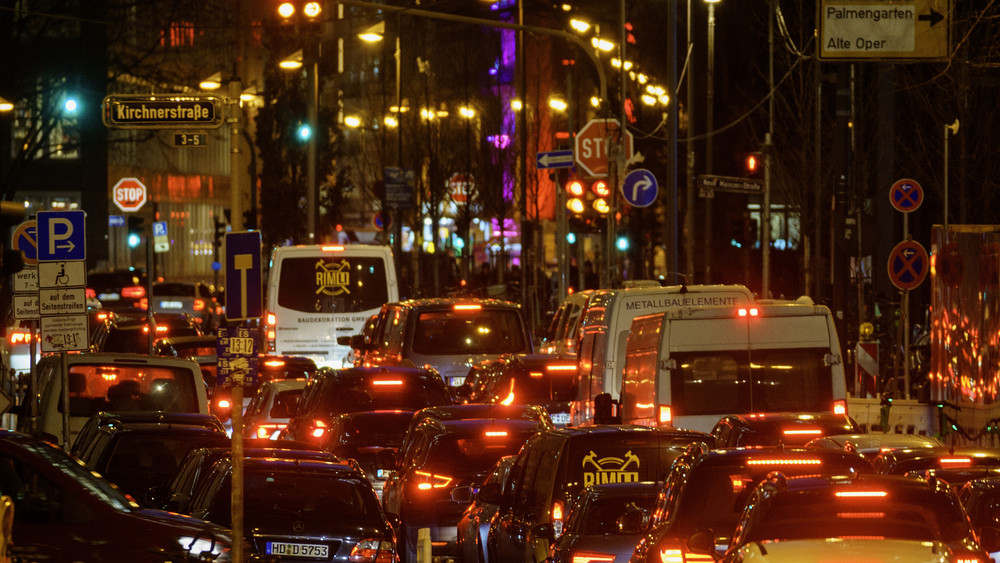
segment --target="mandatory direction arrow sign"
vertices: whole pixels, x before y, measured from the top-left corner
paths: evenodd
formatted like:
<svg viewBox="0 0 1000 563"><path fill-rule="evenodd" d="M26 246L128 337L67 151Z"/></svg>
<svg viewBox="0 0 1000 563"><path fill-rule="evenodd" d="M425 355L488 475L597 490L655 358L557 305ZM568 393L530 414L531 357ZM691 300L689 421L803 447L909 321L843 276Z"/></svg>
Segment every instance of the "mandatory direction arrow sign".
<svg viewBox="0 0 1000 563"><path fill-rule="evenodd" d="M555 150L557 151L538 152L536 156L536 165L537 169L548 169L569 168L573 166L574 160L574 155L573 150Z"/></svg>

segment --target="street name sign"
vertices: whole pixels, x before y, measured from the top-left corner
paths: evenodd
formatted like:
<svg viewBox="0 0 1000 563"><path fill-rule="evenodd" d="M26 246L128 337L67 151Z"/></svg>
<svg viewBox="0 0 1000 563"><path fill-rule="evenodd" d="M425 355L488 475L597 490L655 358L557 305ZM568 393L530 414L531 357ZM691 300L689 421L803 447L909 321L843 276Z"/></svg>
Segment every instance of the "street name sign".
<svg viewBox="0 0 1000 563"><path fill-rule="evenodd" d="M177 133L173 135L173 142L174 146L183 147L207 147L207 135L203 133Z"/></svg>
<svg viewBox="0 0 1000 563"><path fill-rule="evenodd" d="M104 98L102 117L105 125L112 128L131 129L212 128L218 128L223 122L223 101L219 96L154 95L109 95Z"/></svg>
<svg viewBox="0 0 1000 563"><path fill-rule="evenodd" d="M540 152L536 153L536 168L540 170L545 169L550 169L569 168L573 166L575 160L573 150L554 150L556 151Z"/></svg>
<svg viewBox="0 0 1000 563"><path fill-rule="evenodd" d="M820 60L944 60L950 57L950 28L951 0L823 0L819 6L818 20L820 29Z"/></svg>
<svg viewBox="0 0 1000 563"><path fill-rule="evenodd" d="M697 175L697 181L700 197L704 197L709 198L713 197L714 191L720 191L741 193L758 194L762 193L763 189L763 181L758 179L726 176L710 175Z"/></svg>

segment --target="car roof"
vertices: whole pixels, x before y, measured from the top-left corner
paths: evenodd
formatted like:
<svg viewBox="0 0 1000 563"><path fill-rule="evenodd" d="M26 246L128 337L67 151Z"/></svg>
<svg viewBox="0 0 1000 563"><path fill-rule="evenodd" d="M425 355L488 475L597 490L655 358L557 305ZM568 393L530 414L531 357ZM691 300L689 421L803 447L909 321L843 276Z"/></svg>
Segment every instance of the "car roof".
<svg viewBox="0 0 1000 563"><path fill-rule="evenodd" d="M103 421L110 421L115 420L125 423L147 422L203 425L217 425L222 429L222 425L217 417L211 414L161 411L128 411L119 413L108 411L101 411L92 416Z"/></svg>
<svg viewBox="0 0 1000 563"><path fill-rule="evenodd" d="M525 432L533 432L539 430L541 422L536 420L506 419L480 418L467 418L448 420L428 419L421 424L436 426L450 434L478 434L492 428L499 428L520 433Z"/></svg>
<svg viewBox="0 0 1000 563"><path fill-rule="evenodd" d="M666 437L691 437L705 440L710 443L714 442L713 437L709 434L693 430L674 428L651 427L636 425L594 425L596 426L566 427L552 429L545 431L550 435L559 436L569 439L585 439L610 435L638 435L647 434Z"/></svg>
<svg viewBox="0 0 1000 563"><path fill-rule="evenodd" d="M387 305L397 305L414 308L426 308L433 309L450 307L459 304L475 304L491 308L502 308L521 309L520 305L512 302L497 299L483 298L421 298L417 299L411 299Z"/></svg>
<svg viewBox="0 0 1000 563"><path fill-rule="evenodd" d="M332 461L312 459L285 458L275 457L244 457L244 471L250 472L279 470L294 474L317 473L332 473L331 477L350 477L368 480L360 469L344 461ZM230 466L232 462L231 458L224 458L219 462Z"/></svg>
<svg viewBox="0 0 1000 563"><path fill-rule="evenodd" d="M859 454L837 449L829 449L798 447L794 448L779 446L756 446L752 447L709 450L689 448L685 454L689 456L696 456L691 465L742 465L751 459L772 458L777 460L786 459L812 458L855 461L869 472L874 472L867 460Z"/></svg>
<svg viewBox="0 0 1000 563"><path fill-rule="evenodd" d="M364 380L376 377L385 376L393 377L397 376L418 379L436 379L441 381L440 377L435 370L427 368L392 366L379 366L377 367L354 367L337 370L327 371L331 376L340 379L345 379Z"/></svg>
<svg viewBox="0 0 1000 563"><path fill-rule="evenodd" d="M416 416L423 418L452 419L465 418L483 418L488 416L495 418L525 419L527 414L529 420L534 420L538 417L543 417L546 412L543 407L535 405L503 405L492 403L472 403L459 405L443 405L426 407L416 412Z"/></svg>
<svg viewBox="0 0 1000 563"><path fill-rule="evenodd" d="M972 464L977 466L990 465L1000 465L1000 450L977 447L963 447L957 448L946 446L930 448L919 448L887 451L879 454L872 463L883 472L894 472L902 468L908 471L933 468L929 464L936 462L940 463L939 459L967 457L971 458Z"/></svg>
<svg viewBox="0 0 1000 563"><path fill-rule="evenodd" d="M135 353L93 352L87 352L76 354L68 354L64 356L70 365L78 364L87 365L107 365L122 364L137 365L146 364L191 367L192 361L186 358ZM60 355L42 356L39 361L60 361Z"/></svg>
<svg viewBox="0 0 1000 563"><path fill-rule="evenodd" d="M813 440L805 444L809 447L820 446L827 446L837 448L842 448L849 443L859 451L867 452L885 449L899 449L939 447L944 445L934 437L924 435L874 432L866 434L833 434Z"/></svg>

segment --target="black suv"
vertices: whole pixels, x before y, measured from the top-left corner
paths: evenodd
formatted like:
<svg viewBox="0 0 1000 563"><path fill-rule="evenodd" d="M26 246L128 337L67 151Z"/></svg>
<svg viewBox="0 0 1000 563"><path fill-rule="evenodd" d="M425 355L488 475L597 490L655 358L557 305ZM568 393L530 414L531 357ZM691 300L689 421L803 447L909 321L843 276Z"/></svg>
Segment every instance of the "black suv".
<svg viewBox="0 0 1000 563"><path fill-rule="evenodd" d="M129 268L99 272L90 272L87 276L87 294L97 298L101 303L102 309L118 312L144 311L147 297L147 276L145 271L141 269Z"/></svg>

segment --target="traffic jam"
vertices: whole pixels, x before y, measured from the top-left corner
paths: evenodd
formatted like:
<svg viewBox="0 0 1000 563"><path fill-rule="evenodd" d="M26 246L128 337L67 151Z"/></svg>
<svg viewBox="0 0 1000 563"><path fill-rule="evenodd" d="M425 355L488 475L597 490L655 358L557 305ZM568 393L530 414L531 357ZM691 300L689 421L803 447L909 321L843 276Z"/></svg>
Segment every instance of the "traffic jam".
<svg viewBox="0 0 1000 563"><path fill-rule="evenodd" d="M570 294L541 332L532 331L518 303L488 298L401 299L392 250L382 245L281 246L272 252L266 277L254 261L226 256L237 276L224 297L196 284L152 282L142 270L90 273L86 283L87 342L53 350L51 332L23 322L12 332L7 351L25 386L5 414L17 427L0 433L0 483L4 561L266 561L388 563L662 563L762 561L1000 562L1000 450L944 443L927 432L876 432L851 417L838 337L830 310L807 299L758 301L744 285L662 286L656 283Z"/></svg>

